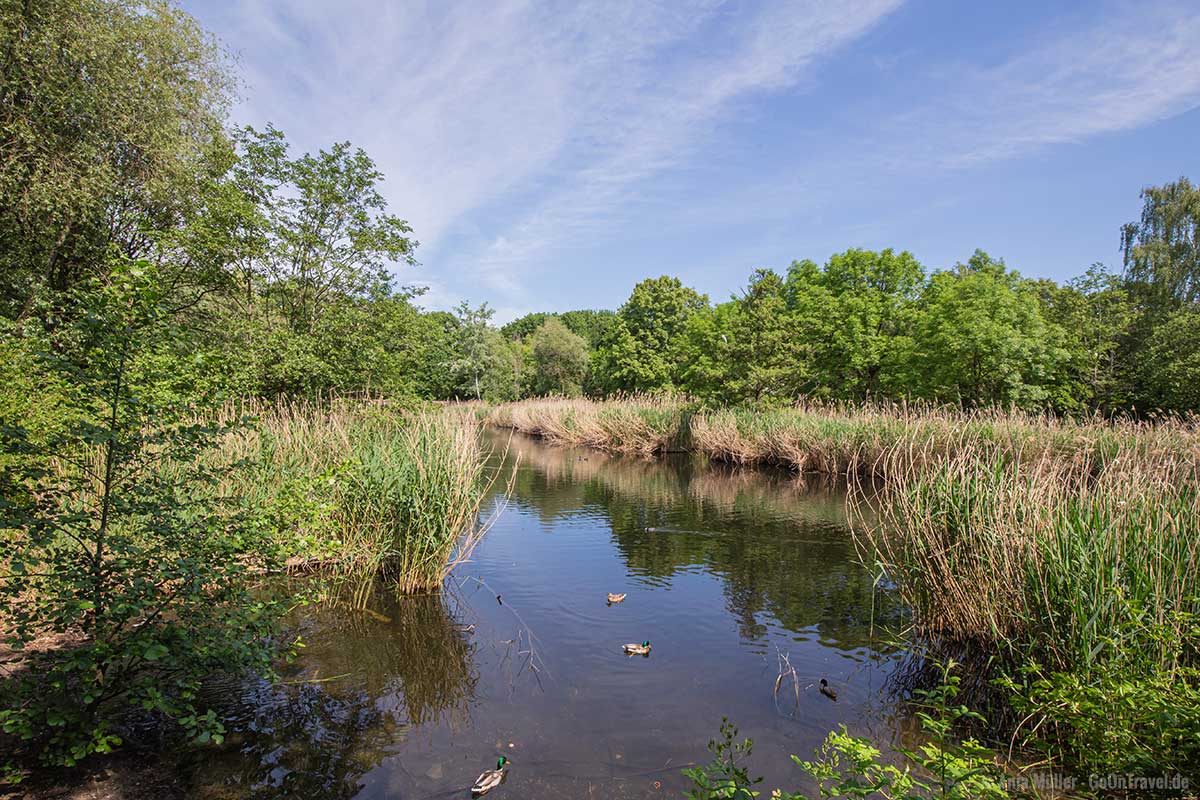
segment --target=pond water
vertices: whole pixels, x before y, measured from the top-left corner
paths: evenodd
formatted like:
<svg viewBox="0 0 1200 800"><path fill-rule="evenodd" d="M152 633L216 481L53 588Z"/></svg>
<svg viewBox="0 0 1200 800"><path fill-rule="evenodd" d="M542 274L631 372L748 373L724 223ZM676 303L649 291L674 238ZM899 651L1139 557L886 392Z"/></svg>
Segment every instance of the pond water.
<svg viewBox="0 0 1200 800"><path fill-rule="evenodd" d="M676 798L690 785L679 770L693 762L708 762L707 744L727 715L754 744L751 771L766 776L764 788L809 786L788 755L807 757L839 723L886 746L904 726L888 687L902 655L885 645L901 622L901 610L858 561L847 525L844 493L826 483L778 472L720 467L683 455L654 460L617 457L491 433L494 526L442 595L400 599L379 588L361 610L339 603L308 610L298 624L307 645L277 686L256 682L223 690L234 720L224 748L207 752L190 777L197 797L414 798L465 797L476 775L503 755L512 761L508 779L489 798ZM625 657L622 643L651 641L650 657ZM837 688L836 703L818 693L817 682L824 676ZM795 670L774 690L783 657ZM607 592L627 594L621 604L606 604Z"/></svg>

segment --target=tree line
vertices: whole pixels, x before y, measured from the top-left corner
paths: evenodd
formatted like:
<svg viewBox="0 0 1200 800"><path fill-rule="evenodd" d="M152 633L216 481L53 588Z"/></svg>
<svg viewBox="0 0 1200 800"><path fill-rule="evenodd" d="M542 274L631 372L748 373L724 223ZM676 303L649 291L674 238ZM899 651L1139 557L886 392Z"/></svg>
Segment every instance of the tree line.
<svg viewBox="0 0 1200 800"><path fill-rule="evenodd" d="M570 315L531 314L500 329L502 336L523 349L527 372L526 393L597 394L681 391L713 404L788 403L804 397L843 401L920 400L973 407L999 405L1062 413L1195 412L1200 403L1200 189L1184 179L1142 191L1143 215L1120 230L1124 265L1119 272L1097 264L1066 284L1027 278L981 250L948 269L929 271L908 251L851 249L834 255L822 266L810 260L793 262L786 270L756 269L743 290L718 304L670 275L641 281L614 315L586 314L601 324L582 330Z"/></svg>

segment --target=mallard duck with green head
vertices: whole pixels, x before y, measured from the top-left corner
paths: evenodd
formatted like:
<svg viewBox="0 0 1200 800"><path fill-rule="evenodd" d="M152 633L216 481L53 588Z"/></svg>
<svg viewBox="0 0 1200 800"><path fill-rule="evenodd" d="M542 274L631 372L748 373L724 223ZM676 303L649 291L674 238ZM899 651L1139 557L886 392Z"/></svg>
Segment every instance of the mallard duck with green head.
<svg viewBox="0 0 1200 800"><path fill-rule="evenodd" d="M508 765L508 761L503 755L497 760L497 765L495 769L486 770L480 774L477 780L471 790L472 796L475 797L485 794L505 781Z"/></svg>
<svg viewBox="0 0 1200 800"><path fill-rule="evenodd" d="M642 644L631 643L623 645L623 651L626 655L631 656L637 655L648 656L651 650L651 644L649 640L645 640Z"/></svg>

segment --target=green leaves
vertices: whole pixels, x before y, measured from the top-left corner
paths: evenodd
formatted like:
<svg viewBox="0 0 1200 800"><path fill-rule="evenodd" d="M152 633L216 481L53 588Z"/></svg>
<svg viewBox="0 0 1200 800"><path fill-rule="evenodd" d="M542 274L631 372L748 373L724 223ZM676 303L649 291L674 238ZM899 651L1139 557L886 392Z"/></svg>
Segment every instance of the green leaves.
<svg viewBox="0 0 1200 800"><path fill-rule="evenodd" d="M830 732L811 762L792 755L792 761L816 780L822 797L884 798L888 800L1003 800L1009 797L1004 778L993 753L971 739L956 740L955 729L962 721L983 718L954 701L959 691L959 676L953 672L958 665L950 661L937 664L942 679L936 687L915 693L917 716L928 741L915 751L902 748L900 752L912 763L901 766L886 762L880 750L866 738L851 736L844 724ZM696 787L686 795L693 800L709 800L713 798L752 798L760 794L750 789L762 779L751 779L741 761L752 753L752 741L734 742L738 731L726 720L722 721L721 738L710 742L709 748L716 758L707 766L682 771ZM775 789L770 797L779 800L804 800L804 795ZM912 769L918 766L921 778Z"/></svg>
<svg viewBox="0 0 1200 800"><path fill-rule="evenodd" d="M194 707L198 682L215 669L269 670L273 613L248 595L243 578L240 510L214 488L225 467L213 458L213 450L230 429L201 420L211 410L158 401L146 389L158 376L133 367L134 355L170 332L160 269L149 263L113 263L106 279L89 283L77 300L85 313L57 333L55 347L38 359L39 367L71 388L59 405L60 423L38 437L5 438L3 469L5 547L13 568L0 577L0 597L21 599L6 608L10 644L26 653L26 667L0 685L0 726L27 742L45 764L70 765L121 743L110 729L126 707L141 707L174 719L199 719L210 737L220 732L213 717ZM46 635L59 637L55 647L33 651L24 645Z"/></svg>
<svg viewBox="0 0 1200 800"><path fill-rule="evenodd" d="M710 740L708 748L715 758L708 766L686 769L681 772L692 780L695 788L684 795L692 800L749 800L761 794L751 788L762 781L761 777L751 778L744 762L751 755L753 744L749 738L736 742L738 730L727 718L722 718L719 739Z"/></svg>

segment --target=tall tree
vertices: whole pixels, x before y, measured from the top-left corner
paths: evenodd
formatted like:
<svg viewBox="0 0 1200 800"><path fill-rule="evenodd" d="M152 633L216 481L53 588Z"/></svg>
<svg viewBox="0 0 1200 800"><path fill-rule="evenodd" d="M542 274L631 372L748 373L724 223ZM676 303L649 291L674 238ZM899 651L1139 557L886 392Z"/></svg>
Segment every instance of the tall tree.
<svg viewBox="0 0 1200 800"><path fill-rule="evenodd" d="M483 398L487 374L494 369L496 353L489 336L489 324L495 312L485 303L474 309L464 300L454 309L458 320L457 339L452 370L458 378L460 390L478 400Z"/></svg>
<svg viewBox="0 0 1200 800"><path fill-rule="evenodd" d="M391 263L415 264L414 252L416 245L407 222L387 212L387 204L378 187L384 176L362 149L352 149L348 142L336 143L329 149L291 159L282 133L271 126L261 133L248 128L242 136L243 154L241 169L264 188L262 200L265 211L266 243L255 266L266 285L266 293L292 334L313 334L323 315L344 298L362 298L385 293L390 283L386 266Z"/></svg>
<svg viewBox="0 0 1200 800"><path fill-rule="evenodd" d="M0 314L20 319L36 312L41 302L62 302L66 292L86 277L104 271L113 250L127 258L153 258L158 233L178 225L213 168L229 155L223 127L231 89L215 42L189 16L168 3L127 0L63 0L59 2L0 3L0 232Z"/></svg>
<svg viewBox="0 0 1200 800"><path fill-rule="evenodd" d="M638 282L626 303L618 310L615 323L606 334L594 358L599 380L607 391L643 392L675 387L681 382L682 374L678 350L686 326L690 317L708 305L707 297L684 285L678 278L663 276Z"/></svg>
<svg viewBox="0 0 1200 800"><path fill-rule="evenodd" d="M1143 207L1140 220L1123 225L1121 239L1126 275L1130 281L1148 287L1151 302L1158 307L1172 307L1179 303L1193 303L1200 300L1200 187L1195 186L1184 176L1175 181L1159 187L1148 187L1142 190Z"/></svg>
<svg viewBox="0 0 1200 800"><path fill-rule="evenodd" d="M790 400L796 398L807 361L802 340L789 309L785 280L774 271L761 269L753 273L746 291L713 310L696 314L690 320L686 342L684 375L686 388L703 398L728 403Z"/></svg>
<svg viewBox="0 0 1200 800"><path fill-rule="evenodd" d="M885 387L894 383L894 377L884 372L895 365L898 346L902 346L907 330L909 313L924 283L924 270L910 253L886 249L880 252L853 249L831 257L823 272L822 282L832 301L826 321L829 327L827 341L817 354L817 366L834 396L860 400L880 395Z"/></svg>
<svg viewBox="0 0 1200 800"><path fill-rule="evenodd" d="M907 382L915 392L938 400L977 406L996 404L1038 408L1047 405L1051 399L1051 389L1066 356L1060 329L1045 320L1033 286L979 249L966 264L958 264L955 270L934 272L922 299Z"/></svg>

